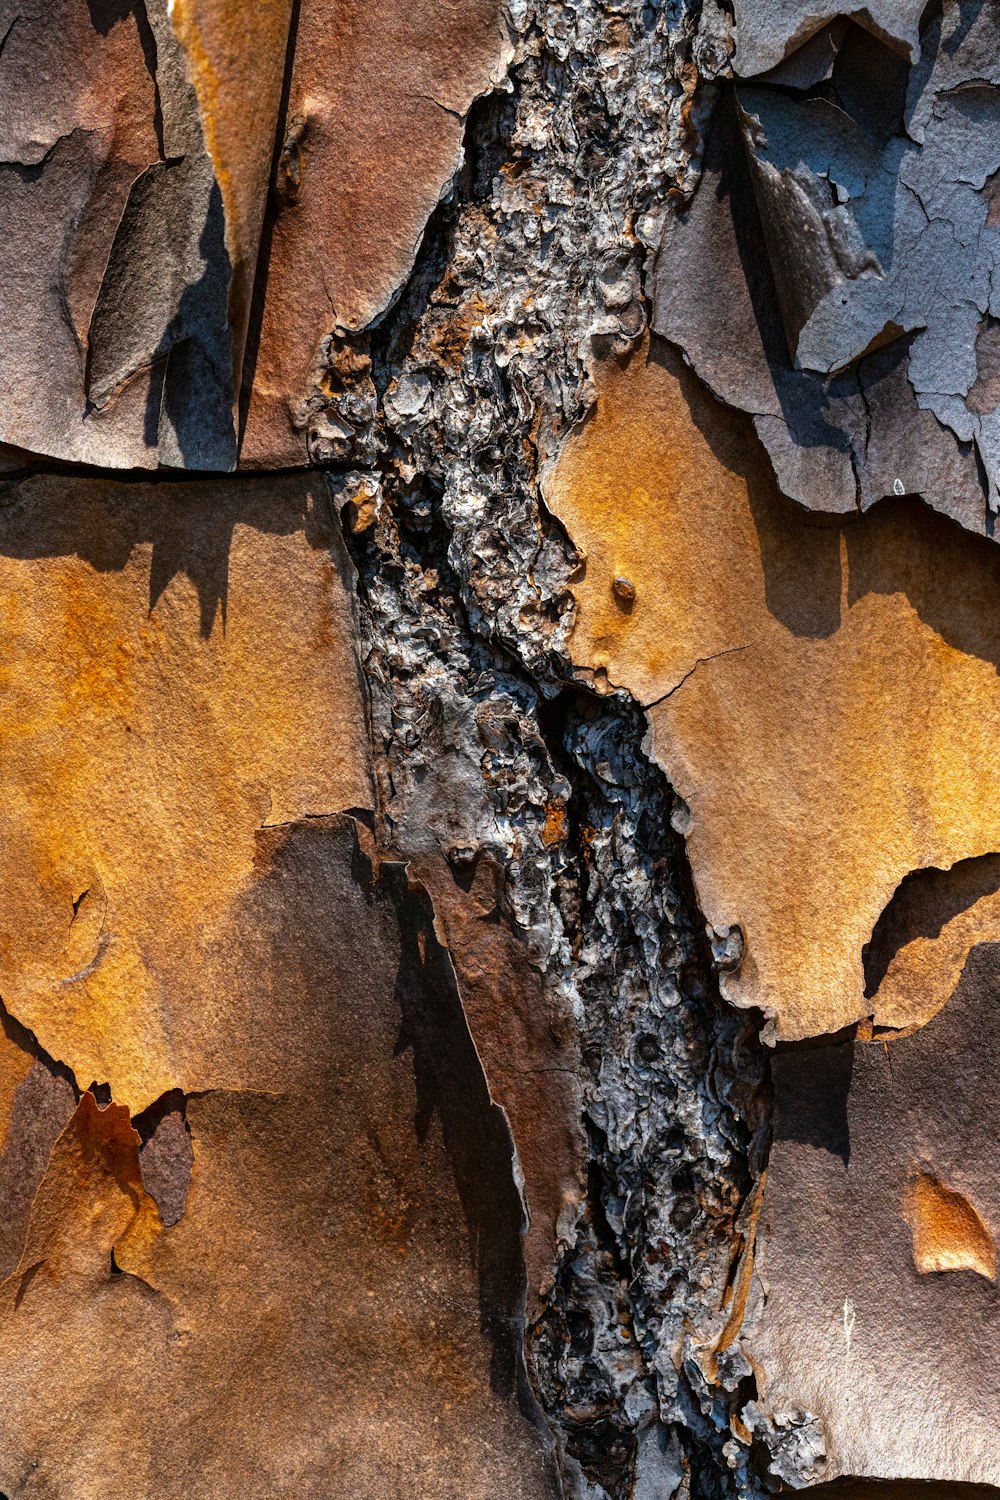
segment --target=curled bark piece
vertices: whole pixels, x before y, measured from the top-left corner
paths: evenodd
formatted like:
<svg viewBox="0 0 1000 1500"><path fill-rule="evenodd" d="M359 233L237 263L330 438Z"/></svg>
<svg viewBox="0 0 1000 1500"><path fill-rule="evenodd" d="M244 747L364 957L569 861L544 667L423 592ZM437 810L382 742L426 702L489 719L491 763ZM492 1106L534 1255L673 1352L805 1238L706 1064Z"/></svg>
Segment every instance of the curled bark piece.
<svg viewBox="0 0 1000 1500"><path fill-rule="evenodd" d="M723 98L711 125L705 174L689 210L667 222L659 263L654 325L680 347L718 396L752 415L784 492L810 509L833 513L871 505L889 493L916 493L972 530L993 532L986 515L1000 508L1000 442L988 336L1000 274L1000 240L990 214L989 186L1000 167L1000 31L991 8L952 2L926 24L912 65L855 26L844 36L826 81L798 93L788 87L739 86L734 101ZM736 324L739 342L716 331Z"/></svg>

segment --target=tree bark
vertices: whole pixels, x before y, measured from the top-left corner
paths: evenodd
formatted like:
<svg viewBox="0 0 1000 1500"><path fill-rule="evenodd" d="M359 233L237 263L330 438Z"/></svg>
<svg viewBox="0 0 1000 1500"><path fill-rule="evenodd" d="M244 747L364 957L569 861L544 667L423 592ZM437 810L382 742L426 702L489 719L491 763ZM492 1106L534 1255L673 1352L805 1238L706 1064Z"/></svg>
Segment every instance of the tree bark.
<svg viewBox="0 0 1000 1500"><path fill-rule="evenodd" d="M991 1073L1000 917L997 337L1000 315L1000 29L988 0L846 6L714 0L342 0L62 0L26 7L0 1L0 785L0 1493L9 1498L311 1496L350 1500L717 1500L833 1484L845 1500L1000 1493L996 1406L997 1091Z"/></svg>

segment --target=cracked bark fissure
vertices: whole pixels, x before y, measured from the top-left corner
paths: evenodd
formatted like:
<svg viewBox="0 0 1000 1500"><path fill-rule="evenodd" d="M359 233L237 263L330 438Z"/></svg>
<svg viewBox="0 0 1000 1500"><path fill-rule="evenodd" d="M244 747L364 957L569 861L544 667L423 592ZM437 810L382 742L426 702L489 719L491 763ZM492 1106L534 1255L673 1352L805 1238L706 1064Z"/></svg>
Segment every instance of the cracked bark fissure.
<svg viewBox="0 0 1000 1500"><path fill-rule="evenodd" d="M1000 154L1000 36L989 0L806 6L783 0L374 0L68 0L0 0L0 631L0 1492L5 1497L312 1495L348 1500L731 1500L830 1483L849 1500L987 1500L1000 1492L995 1416L999 1210L993 1068L1000 905L993 765L1000 747L994 249Z"/></svg>

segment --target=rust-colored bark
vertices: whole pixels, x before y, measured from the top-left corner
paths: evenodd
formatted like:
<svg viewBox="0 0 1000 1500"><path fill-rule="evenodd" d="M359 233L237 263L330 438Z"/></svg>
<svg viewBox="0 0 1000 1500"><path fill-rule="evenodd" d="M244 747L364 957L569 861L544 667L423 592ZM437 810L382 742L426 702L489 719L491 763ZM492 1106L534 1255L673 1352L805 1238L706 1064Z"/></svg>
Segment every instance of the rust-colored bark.
<svg viewBox="0 0 1000 1500"><path fill-rule="evenodd" d="M513 0L0 0L0 1500L329 1497L338 1500L747 1500L818 1486L832 1500L986 1500L1000 1493L996 1034L1000 998L1000 558L994 530L1000 499L1000 26L989 2Z"/></svg>

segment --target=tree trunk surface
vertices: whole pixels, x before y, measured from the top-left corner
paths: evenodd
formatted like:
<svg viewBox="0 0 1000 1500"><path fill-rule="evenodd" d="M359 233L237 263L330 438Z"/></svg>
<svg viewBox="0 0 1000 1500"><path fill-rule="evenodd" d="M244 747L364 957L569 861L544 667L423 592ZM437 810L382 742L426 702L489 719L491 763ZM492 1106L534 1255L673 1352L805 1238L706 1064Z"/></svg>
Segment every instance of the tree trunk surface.
<svg viewBox="0 0 1000 1500"><path fill-rule="evenodd" d="M0 1500L738 1500L831 1484L840 1500L985 1500L1000 1494L998 1341L1000 941L1000 17L990 0L814 0L143 0L0 5Z"/></svg>

